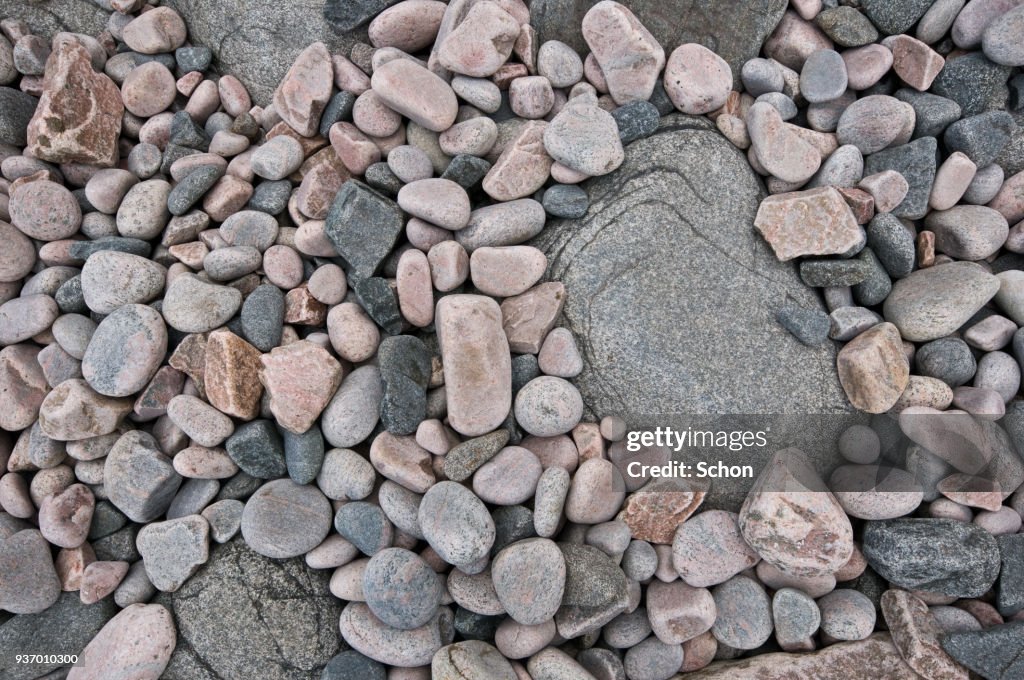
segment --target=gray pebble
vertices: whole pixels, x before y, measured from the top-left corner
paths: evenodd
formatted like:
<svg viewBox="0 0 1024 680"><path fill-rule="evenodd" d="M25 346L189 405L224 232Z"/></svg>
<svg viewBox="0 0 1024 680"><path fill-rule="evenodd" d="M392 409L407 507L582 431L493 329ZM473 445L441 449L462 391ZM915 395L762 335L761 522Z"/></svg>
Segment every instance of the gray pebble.
<svg viewBox="0 0 1024 680"><path fill-rule="evenodd" d="M782 120L787 121L797 117L798 110L796 105L791 98L781 92L768 92L758 96L755 102L764 102L769 104L777 110Z"/></svg>
<svg viewBox="0 0 1024 680"><path fill-rule="evenodd" d="M362 585L367 604L378 618L386 624L402 630L411 630L427 623L438 611L444 591L441 579L417 554L403 548L387 548L376 552L369 561L363 574Z"/></svg>
<svg viewBox="0 0 1024 680"><path fill-rule="evenodd" d="M345 91L341 91L334 94L321 114L319 132L324 138L328 138L330 129L332 125L338 122L351 120L352 110L357 97L355 94Z"/></svg>
<svg viewBox="0 0 1024 680"><path fill-rule="evenodd" d="M485 505L472 492L456 482L442 481L431 487L423 497L419 510L419 522L427 541L440 557L450 564L457 566L470 565L487 556L495 538L495 525Z"/></svg>
<svg viewBox="0 0 1024 680"><path fill-rule="evenodd" d="M880 303L887 298L892 288L892 282L887 272L870 247L865 247L857 257L867 265L868 275L864 281L857 285L853 286L854 299L863 306L872 306Z"/></svg>
<svg viewBox="0 0 1024 680"><path fill-rule="evenodd" d="M848 81L845 63L840 54L833 50L822 49L810 54L804 63L800 76L800 89L801 93L807 101L812 103L830 101L839 97L846 91Z"/></svg>
<svg viewBox="0 0 1024 680"><path fill-rule="evenodd" d="M260 419L238 425L232 435L228 437L225 446L228 454L241 470L254 477L262 479L272 479L284 476L287 472L284 456L284 446L280 435L272 421Z"/></svg>
<svg viewBox="0 0 1024 680"><path fill-rule="evenodd" d="M1009 402L1017 393L1020 387L1021 379L1020 364L1010 355L1002 351L987 352L978 360L977 367L973 382L974 387L993 389L1001 395L1004 402Z"/></svg>
<svg viewBox="0 0 1024 680"><path fill-rule="evenodd" d="M733 648L745 650L755 649L765 643L771 635L773 628L769 599L763 587L756 581L745 576L735 576L727 581L714 587L712 593L717 611L717 617L711 630L716 639Z"/></svg>
<svg viewBox="0 0 1024 680"><path fill-rule="evenodd" d="M201 513L206 506L216 497L220 487L219 481L214 479L187 479L179 489L168 509L166 515L167 519L173 519Z"/></svg>
<svg viewBox="0 0 1024 680"><path fill-rule="evenodd" d="M296 434L283 428L279 429L283 440L285 461L289 477L298 484L311 484L320 472L325 454L324 440L320 427L313 426L303 434Z"/></svg>
<svg viewBox="0 0 1024 680"><path fill-rule="evenodd" d="M843 260L827 259L801 261L799 268L800 276L805 284L812 287L843 287L856 285L865 281L870 272L868 267L862 259L856 258Z"/></svg>
<svg viewBox="0 0 1024 680"><path fill-rule="evenodd" d="M969 157L979 169L992 163L1009 141L1016 125L1013 117L1005 111L989 111L977 115L966 117L948 126L943 136L944 143L949 153L960 151Z"/></svg>
<svg viewBox="0 0 1024 680"><path fill-rule="evenodd" d="M205 518L198 515L191 515L186 517L148 524L140 530L137 539L138 549L142 556L148 578L159 591L173 592L179 589L209 557L209 526Z"/></svg>
<svg viewBox="0 0 1024 680"><path fill-rule="evenodd" d="M830 327L830 317L821 310L813 309L807 309L791 305L780 309L776 317L780 324L802 343L809 346L818 346L825 342L828 338Z"/></svg>
<svg viewBox="0 0 1024 680"><path fill-rule="evenodd" d="M339 508L334 518L334 525L339 534L354 545L362 552L367 555L372 556L384 549L391 546L393 538L393 526L379 506L366 502L349 502Z"/></svg>
<svg viewBox="0 0 1024 680"><path fill-rule="evenodd" d="M916 370L920 375L937 378L954 388L968 383L974 376L977 369L976 361L967 343L956 337L939 338L919 346L915 355Z"/></svg>
<svg viewBox="0 0 1024 680"><path fill-rule="evenodd" d="M178 145L204 152L209 150L210 139L201 126L197 125L187 111L178 111L173 115L170 128L169 142Z"/></svg>
<svg viewBox="0 0 1024 680"><path fill-rule="evenodd" d="M147 575L144 562L140 560L131 565L128 572L114 592L114 601L120 607L125 608L133 604L145 604L156 594L157 590Z"/></svg>
<svg viewBox="0 0 1024 680"><path fill-rule="evenodd" d="M781 92L785 85L783 74L777 63L769 59L760 58L746 60L741 70L741 77L745 91L755 98L769 92Z"/></svg>
<svg viewBox="0 0 1024 680"><path fill-rule="evenodd" d="M553 217L568 218L579 218L585 215L589 207L589 198L585 190L577 186L557 184L545 190L543 197L542 204L547 214Z"/></svg>
<svg viewBox="0 0 1024 680"><path fill-rule="evenodd" d="M285 305L284 294L273 284L261 284L245 300L241 310L241 318L242 334L248 342L263 352L268 352L280 344L284 321Z"/></svg>
<svg viewBox="0 0 1024 680"><path fill-rule="evenodd" d="M292 191L291 181L285 179L277 181L263 181L256 185L252 196L245 209L261 212L277 216L285 210Z"/></svg>
<svg viewBox="0 0 1024 680"><path fill-rule="evenodd" d="M933 82L931 90L936 94L954 100L960 107L964 116L973 116L991 108L992 101L1005 95L1005 86L1012 68L996 64L987 58L980 52L970 52L962 56L947 60L943 68Z"/></svg>
<svg viewBox="0 0 1024 680"><path fill-rule="evenodd" d="M452 180L467 190L476 186L480 183L491 167L491 163L481 158L464 154L454 156L441 176L444 179Z"/></svg>
<svg viewBox="0 0 1024 680"><path fill-rule="evenodd" d="M611 112L619 130L619 136L622 144L626 145L633 141L650 136L656 131L660 122L660 115L657 108L648 101L636 100L618 107Z"/></svg>
<svg viewBox="0 0 1024 680"><path fill-rule="evenodd" d="M856 47L876 42L879 37L878 31L868 18L854 7L845 6L822 10L814 19L815 23L836 43L844 47Z"/></svg>
<svg viewBox="0 0 1024 680"><path fill-rule="evenodd" d="M386 680L387 668L382 664L366 656L355 650L351 649L342 652L332 658L323 669L320 680L353 680L357 678L361 680Z"/></svg>
<svg viewBox="0 0 1024 680"><path fill-rule="evenodd" d="M895 217L888 213L881 213L874 216L867 228L868 245L890 276L895 279L901 278L909 274L913 269L916 259L916 251L913 237L908 229Z"/></svg>
<svg viewBox="0 0 1024 680"><path fill-rule="evenodd" d="M244 505L240 500L232 499L224 499L211 504L204 509L201 513L210 525L210 537L217 543L225 543L235 536L240 529L241 521Z"/></svg>
<svg viewBox="0 0 1024 680"><path fill-rule="evenodd" d="M978 205L984 205L993 199L1002 186L1004 178L1004 171L1000 165L994 163L978 169L962 198L963 203Z"/></svg>
<svg viewBox="0 0 1024 680"><path fill-rule="evenodd" d="M316 487L309 485L297 485L289 479L279 479L268 482L259 488L245 504L241 521L241 533L246 543L259 554L276 559L295 557L307 553L320 544L330 532L332 512L331 504Z"/></svg>

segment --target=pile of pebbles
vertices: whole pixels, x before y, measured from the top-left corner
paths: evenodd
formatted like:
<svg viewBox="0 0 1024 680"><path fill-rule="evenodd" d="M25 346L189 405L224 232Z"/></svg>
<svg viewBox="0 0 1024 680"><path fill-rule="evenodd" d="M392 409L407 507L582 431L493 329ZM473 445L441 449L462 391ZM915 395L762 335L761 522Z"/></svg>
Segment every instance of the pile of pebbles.
<svg viewBox="0 0 1024 680"><path fill-rule="evenodd" d="M370 41L341 56L316 42L302 51L266 107L255 106L237 78L209 73L211 52L188 44L184 20L170 8L113 0L108 30L98 37L61 33L48 43L15 20L0 21L0 463L0 609L17 615L44 611L68 590L89 604L111 597L121 610L86 648L68 678L160 677L176 645L174 618L152 597L177 590L208 560L212 547L237 536L260 555L333 570L330 591L346 603L338 625L347 649L325 665L321 678L667 679L681 672L700 677L863 676L1019 678L1010 661L1024 644L1024 491L1024 409L1017 400L1022 345L1024 172L1007 178L994 160L1011 137L1014 119L1000 107L1020 101L1024 9L995 1L865 2L863 8L794 1L758 58L743 65L738 92L727 63L703 46L685 43L668 55L626 6L603 0L583 17L586 57L557 41L539 44L523 0L401 0L369 23ZM573 379L584 366L573 334L557 325L567 291L545 277L547 257L527 242L552 218L578 218L589 210L583 180L615 171L629 142L651 134L671 111L709 116L766 179L769 192L754 223L781 260L796 259L805 283L822 289L832 314L786 308L779 320L806 344L839 340L838 373L854 407L883 417L845 431L838 447L847 461L824 484L799 450L775 451L739 512L701 508L708 488L688 480L629 477L628 462L665 463L668 449L626 450L627 424L613 414L589 423Z"/></svg>

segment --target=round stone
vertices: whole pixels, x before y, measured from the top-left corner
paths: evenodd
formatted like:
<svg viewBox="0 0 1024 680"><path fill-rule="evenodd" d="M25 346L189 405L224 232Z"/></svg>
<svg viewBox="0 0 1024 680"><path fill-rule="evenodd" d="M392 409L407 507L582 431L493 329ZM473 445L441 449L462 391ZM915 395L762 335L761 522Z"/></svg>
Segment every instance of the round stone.
<svg viewBox="0 0 1024 680"><path fill-rule="evenodd" d="M91 310L101 314L110 314L123 305L148 302L159 296L163 290L166 279L166 269L157 263L134 254L105 249L90 256L83 267L81 278L82 293L86 304Z"/></svg>
<svg viewBox="0 0 1024 680"><path fill-rule="evenodd" d="M149 118L164 111L172 104L177 93L175 78L168 68L158 61L150 61L137 66L129 72L121 86L121 94L125 108L131 113L142 118Z"/></svg>
<svg viewBox="0 0 1024 680"><path fill-rule="evenodd" d="M493 646L480 640L465 640L442 648L434 655L430 669L431 679L436 680L515 680L519 677L507 659Z"/></svg>
<svg viewBox="0 0 1024 680"><path fill-rule="evenodd" d="M30 239L21 231L7 223L0 221L0 242L4 243L4 247L0 253L0 283L17 282L31 272L36 260L36 251Z"/></svg>
<svg viewBox="0 0 1024 680"><path fill-rule="evenodd" d="M532 538L514 543L497 554L491 567L491 575L497 596L508 615L517 622L524 625L538 625L552 619L561 605L566 576L566 564L561 552L553 541L545 538Z"/></svg>
<svg viewBox="0 0 1024 680"><path fill-rule="evenodd" d="M184 274L175 278L165 293L162 309L164 317L169 325L179 331L187 333L200 333L212 330L224 324L234 316L242 305L242 293L237 289L206 282L191 274Z"/></svg>
<svg viewBox="0 0 1024 680"><path fill-rule="evenodd" d="M166 353L168 339L165 325L159 312L148 306L135 304L120 307L104 319L93 334L82 360L82 376L98 393L113 397L125 397L136 393L147 385L160 366Z"/></svg>
<svg viewBox="0 0 1024 680"><path fill-rule="evenodd" d="M495 540L495 525L485 505L477 496L460 484L448 481L442 481L430 487L423 497L418 513L420 526L427 541L443 560L455 566L469 565L486 556Z"/></svg>
<svg viewBox="0 0 1024 680"><path fill-rule="evenodd" d="M732 88L732 75L729 65L726 61L706 47L695 43L687 43L676 48L668 58L665 68L664 81L665 89L676 108L685 114L698 115L709 113L723 106Z"/></svg>
<svg viewBox="0 0 1024 680"><path fill-rule="evenodd" d="M332 515L330 503L317 488L307 485L299 485L288 479L279 479L268 482L258 489L246 503L242 514L241 525L242 535L248 545L259 554L278 559L300 556L310 551L322 542L331 529Z"/></svg>
<svg viewBox="0 0 1024 680"><path fill-rule="evenodd" d="M534 436L549 437L568 432L579 422L583 412L583 401L577 388L564 379L552 376L541 376L530 381L517 394L514 407L516 419L522 428Z"/></svg>
<svg viewBox="0 0 1024 680"><path fill-rule="evenodd" d="M541 463L535 455L527 449L516 446L502 448L493 458L482 465L473 475L473 491L485 502L500 505L515 505L526 501L533 497L538 482L543 470Z"/></svg>
<svg viewBox="0 0 1024 680"><path fill-rule="evenodd" d="M382 622L397 629L410 630L424 625L434 617L440 605L444 589L441 580L425 561L414 553L402 548L387 548L376 553L369 561L363 574L363 592L369 607Z"/></svg>
<svg viewBox="0 0 1024 680"><path fill-rule="evenodd" d="M856 590L844 588L832 592L818 600L821 616L821 631L834 639L851 641L865 639L873 632L876 619L875 606L867 596Z"/></svg>
<svg viewBox="0 0 1024 680"><path fill-rule="evenodd" d="M842 96L846 90L848 81L846 65L841 55L834 50L817 50L809 56L803 66L800 76L800 92L809 103L821 103L830 101Z"/></svg>
<svg viewBox="0 0 1024 680"><path fill-rule="evenodd" d="M770 637L773 630L769 599L763 587L754 580L744 576L737 576L715 587L712 592L717 612L717 617L711 630L717 640L722 643L736 649L746 650L755 649L765 643Z"/></svg>
<svg viewBox="0 0 1024 680"><path fill-rule="evenodd" d="M28 237L43 241L54 241L70 237L77 231L82 222L82 212L77 201L72 193L62 185L49 180L45 179L26 183L16 187L9 199L8 209L11 223Z"/></svg>
<svg viewBox="0 0 1024 680"><path fill-rule="evenodd" d="M623 660L623 665L628 678L635 680L668 680L676 675L683 661L684 653L682 644L667 644L653 636L641 642L627 651Z"/></svg>

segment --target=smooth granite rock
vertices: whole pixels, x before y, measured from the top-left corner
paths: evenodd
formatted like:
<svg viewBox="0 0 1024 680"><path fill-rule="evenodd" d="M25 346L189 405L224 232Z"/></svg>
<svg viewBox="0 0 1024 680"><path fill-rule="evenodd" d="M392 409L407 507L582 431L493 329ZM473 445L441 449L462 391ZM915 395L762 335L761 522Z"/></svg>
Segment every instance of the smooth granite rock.
<svg viewBox="0 0 1024 680"><path fill-rule="evenodd" d="M609 176L589 181L586 187L593 205L582 220L551 221L534 243L548 254L551 279L563 281L568 292L564 313L566 324L583 342L584 371L575 381L589 410L597 417L619 414L634 428L645 419L659 418L656 424L668 426L672 414L836 414L849 411L836 376L834 346L806 347L776 322L776 313L792 303L809 310L823 309L820 300L802 283L794 268L779 262L751 226L763 190L744 158L706 120L670 115L655 135L629 145L623 166ZM748 451L730 454L729 464L752 463L759 470L765 453ZM825 447L809 442L799 448L819 452L821 463L832 455L834 436ZM741 503L743 490L729 483L711 493L733 492L733 510ZM785 435L779 421L771 446L784 449ZM792 428L829 437L828 427ZM742 314L722 314L724 310L743 310ZM760 417L758 428L769 423Z"/></svg>
<svg viewBox="0 0 1024 680"><path fill-rule="evenodd" d="M242 676L267 680L306 680L320 677L323 668L339 650L338 623L342 604L327 590L330 571L309 569L302 558L279 560L264 557L250 550L240 537L212 550L209 561L176 592L159 596L157 600L172 610L178 631L178 644L162 680L226 680Z"/></svg>

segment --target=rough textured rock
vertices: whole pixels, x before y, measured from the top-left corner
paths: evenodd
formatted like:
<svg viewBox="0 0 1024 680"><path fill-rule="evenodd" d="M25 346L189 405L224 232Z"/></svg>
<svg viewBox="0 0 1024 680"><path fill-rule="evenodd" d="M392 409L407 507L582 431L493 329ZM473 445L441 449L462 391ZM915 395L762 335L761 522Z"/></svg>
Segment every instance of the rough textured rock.
<svg viewBox="0 0 1024 680"><path fill-rule="evenodd" d="M808 309L822 308L790 267L779 262L752 226L761 190L744 157L723 139L710 123L694 118L673 116L663 119L659 133L629 145L623 166L612 175L588 182L592 205L585 219L551 222L534 242L550 257L550 277L566 284L565 323L581 341L584 369L575 381L593 415L621 414L630 424L661 413L659 424L666 424L666 415L689 413L840 413L848 409L834 370L835 355L831 345L808 349L775 322L775 315L788 299ZM730 464L762 463L739 452L730 458ZM721 308L745 308L745 315L724 317ZM732 510L738 508L743 492L733 496ZM808 445L804 451L827 451L826 447ZM721 296L707 294L711 290L729 291ZM778 377L770 382L762 378L768 373ZM711 493L724 494L726 484Z"/></svg>
<svg viewBox="0 0 1024 680"><path fill-rule="evenodd" d="M238 538L213 550L209 561L177 592L157 598L172 610L178 630L178 644L162 680L224 680L237 677L258 677L270 680L304 680L319 676L323 667L338 651L337 624L341 609L340 602L331 596L328 589L329 571L310 570L301 558L278 560L263 557L252 551Z"/></svg>
<svg viewBox="0 0 1024 680"><path fill-rule="evenodd" d="M712 49L728 62L737 83L740 69L745 61L756 56L762 44L781 18L787 4L781 0L747 0L731 3L727 14L713 3L695 3L690 0L626 0L623 4L628 7L661 44L667 53L684 43L698 43ZM588 52L580 27L582 18L595 3L591 0L534 0L531 4L531 22L537 31L539 44L552 40L560 40L573 46L579 54Z"/></svg>

